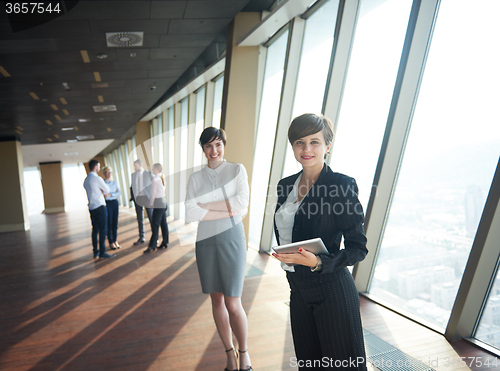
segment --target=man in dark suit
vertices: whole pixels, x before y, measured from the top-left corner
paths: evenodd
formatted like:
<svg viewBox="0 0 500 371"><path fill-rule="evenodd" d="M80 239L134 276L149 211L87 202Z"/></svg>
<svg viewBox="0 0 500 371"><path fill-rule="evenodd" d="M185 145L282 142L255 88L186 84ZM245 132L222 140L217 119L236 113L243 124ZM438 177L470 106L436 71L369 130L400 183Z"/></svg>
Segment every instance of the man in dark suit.
<svg viewBox="0 0 500 371"><path fill-rule="evenodd" d="M144 215L143 208L145 208L151 224L152 214L152 210L149 206L149 199L152 176L150 171L144 170L140 158L133 162L135 171L132 175L131 189L131 201L134 201L136 210L139 232L139 239L133 244L136 245L141 244L145 242L144 221Z"/></svg>

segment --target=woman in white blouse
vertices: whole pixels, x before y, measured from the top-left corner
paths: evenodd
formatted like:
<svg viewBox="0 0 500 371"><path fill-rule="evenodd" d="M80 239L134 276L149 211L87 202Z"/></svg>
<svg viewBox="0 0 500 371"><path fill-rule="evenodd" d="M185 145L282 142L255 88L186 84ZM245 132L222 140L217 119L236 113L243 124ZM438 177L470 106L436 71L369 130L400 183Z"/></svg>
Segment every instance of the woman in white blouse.
<svg viewBox="0 0 500 371"><path fill-rule="evenodd" d="M240 360L239 371L248 371L252 369L247 349L247 318L241 303L241 298L246 267L246 241L242 218L246 215L249 201L249 189L246 171L243 165L226 162L224 158L224 148L226 144L226 136L223 129L209 127L204 130L200 137L200 144L208 161L208 166L190 176L187 188L186 201L186 222L199 221L196 245L197 264L203 293L210 294L215 324L227 354L227 363L225 371L238 370L236 355L232 341L232 331L238 341Z"/></svg>
<svg viewBox="0 0 500 371"><path fill-rule="evenodd" d="M119 214L119 206L117 198L120 197L121 193L118 185L115 180L112 180L112 172L113 172L111 167L103 167L104 180L107 185L110 191L105 197L107 209L108 221L108 242L111 249L114 250L121 248L120 244L117 241L118 218Z"/></svg>
<svg viewBox="0 0 500 371"><path fill-rule="evenodd" d="M165 198L165 178L162 172L162 165L158 163L153 165L153 178L150 191L150 206L153 210L151 223L152 233L148 248L143 252L146 253L154 252L157 247L157 242L159 233L159 229L161 226L163 241L158 248L167 248L169 239L168 233L168 225L166 219L166 211L168 207Z"/></svg>

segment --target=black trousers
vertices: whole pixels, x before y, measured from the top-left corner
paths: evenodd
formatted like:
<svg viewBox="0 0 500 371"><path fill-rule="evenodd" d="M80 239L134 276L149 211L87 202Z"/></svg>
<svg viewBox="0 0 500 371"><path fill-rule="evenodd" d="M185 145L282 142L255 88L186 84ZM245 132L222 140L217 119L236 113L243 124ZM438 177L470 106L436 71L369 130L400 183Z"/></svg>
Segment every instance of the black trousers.
<svg viewBox="0 0 500 371"><path fill-rule="evenodd" d="M359 307L359 296L352 276L346 267L330 274L314 273L302 274L287 272L291 290L290 308L292 333L296 355L296 359L291 361L291 365L297 365L300 370L366 370L366 360L363 335Z"/></svg>
<svg viewBox="0 0 500 371"><path fill-rule="evenodd" d="M107 233L107 209L104 205L89 211L92 225L92 236L93 252L95 253L99 252L100 256L104 255L105 251L105 241ZM98 248L98 235L99 237L99 251Z"/></svg>
<svg viewBox="0 0 500 371"><path fill-rule="evenodd" d="M169 235L168 226L167 222L166 217L167 204L161 199L155 199L154 206L152 213L151 224L152 234L151 239L149 243L149 247L156 248L159 235L159 229L161 226L162 235L164 243L168 244L169 240Z"/></svg>
<svg viewBox="0 0 500 371"><path fill-rule="evenodd" d="M143 206L141 205L145 205L149 204L149 199L145 196L138 196L135 201L134 199L139 231L139 235L141 239L144 239L145 235L144 228L144 217ZM150 208L145 207L150 223L151 223L152 215L152 209Z"/></svg>
<svg viewBox="0 0 500 371"><path fill-rule="evenodd" d="M108 240L109 244L115 243L117 239L118 217L119 211L119 207L118 200L106 200L108 219Z"/></svg>

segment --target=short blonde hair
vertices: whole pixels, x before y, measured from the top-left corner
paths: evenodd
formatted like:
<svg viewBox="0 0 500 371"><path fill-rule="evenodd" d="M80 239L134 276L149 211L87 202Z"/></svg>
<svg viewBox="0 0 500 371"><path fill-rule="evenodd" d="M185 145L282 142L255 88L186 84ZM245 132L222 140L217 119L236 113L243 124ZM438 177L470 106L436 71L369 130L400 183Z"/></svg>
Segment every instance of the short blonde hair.
<svg viewBox="0 0 500 371"><path fill-rule="evenodd" d="M112 168L107 166L102 169L103 174L107 173L108 172L112 172Z"/></svg>

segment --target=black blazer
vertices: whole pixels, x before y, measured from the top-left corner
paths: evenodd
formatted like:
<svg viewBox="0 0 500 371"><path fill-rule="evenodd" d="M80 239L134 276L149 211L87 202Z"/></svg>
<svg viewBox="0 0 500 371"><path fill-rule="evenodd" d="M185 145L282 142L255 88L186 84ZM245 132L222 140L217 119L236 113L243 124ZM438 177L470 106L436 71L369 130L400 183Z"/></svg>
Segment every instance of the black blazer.
<svg viewBox="0 0 500 371"><path fill-rule="evenodd" d="M331 273L340 268L353 265L364 259L368 251L366 247L366 237L364 231L364 216L362 206L358 199L358 188L354 179L345 175L333 172L325 163L318 179L304 198L295 215L292 237L292 242L296 242L321 237L330 254L321 256L323 265L322 274ZM276 207L276 212L286 200L293 186L301 172L280 180L278 184L278 201ZM309 267L297 265L294 270L300 274L314 274ZM280 245L279 233L274 222L274 228L277 241ZM344 249L339 249L342 235L344 236Z"/></svg>

